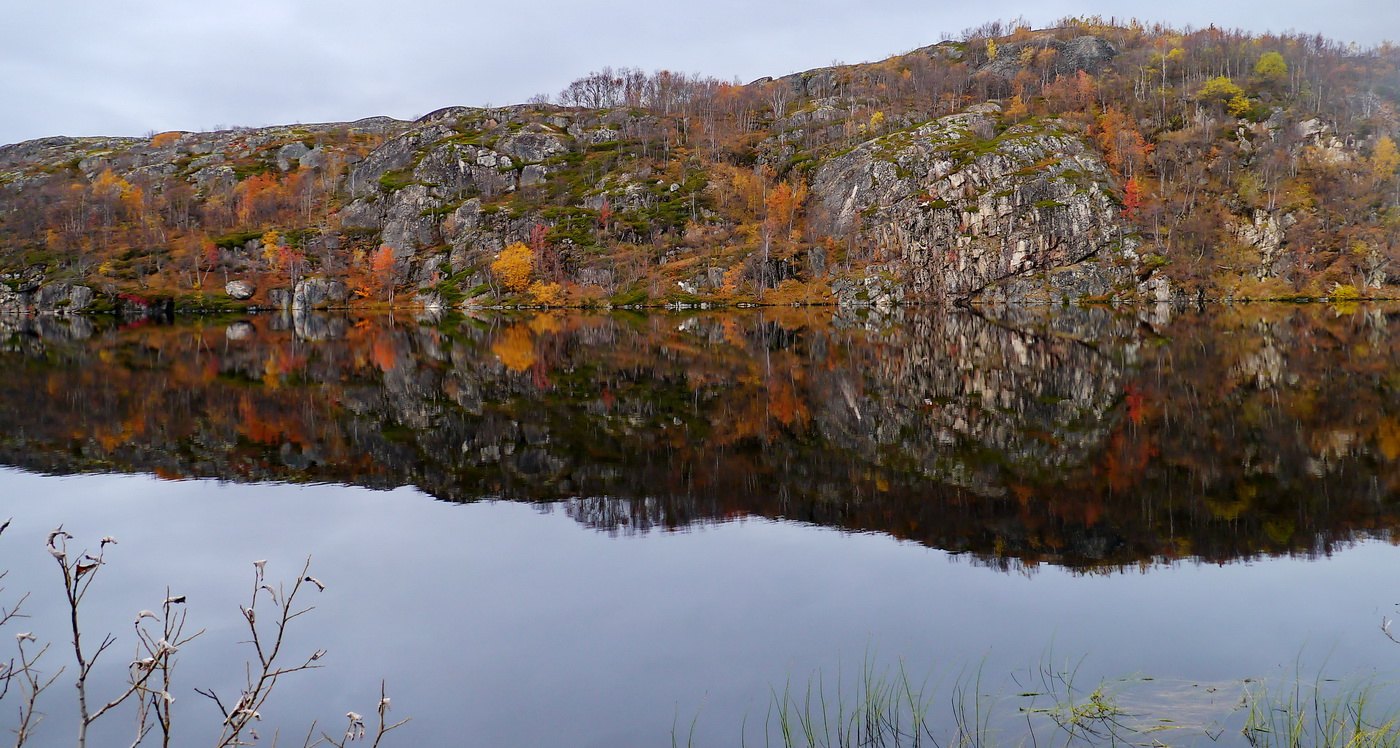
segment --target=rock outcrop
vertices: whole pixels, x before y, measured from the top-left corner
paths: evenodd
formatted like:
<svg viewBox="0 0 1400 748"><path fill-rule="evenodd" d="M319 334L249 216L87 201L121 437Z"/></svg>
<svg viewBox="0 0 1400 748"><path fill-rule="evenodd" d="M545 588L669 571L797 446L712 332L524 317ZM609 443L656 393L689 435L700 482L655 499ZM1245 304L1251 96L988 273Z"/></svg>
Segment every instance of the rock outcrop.
<svg viewBox="0 0 1400 748"><path fill-rule="evenodd" d="M337 280L322 278L308 278L297 283L292 299L292 309L313 309L331 305L342 305L349 297L349 290L345 283Z"/></svg>
<svg viewBox="0 0 1400 748"><path fill-rule="evenodd" d="M979 70L1010 79L1027 66L1023 61L1046 60L1045 66L1051 74L1062 76L1072 76L1081 71L1091 74L1098 74L1111 64L1118 51L1110 42L1096 36L1084 35L1065 41L1053 39L1039 39L1023 42L1011 42L1000 45L996 56Z"/></svg>
<svg viewBox="0 0 1400 748"><path fill-rule="evenodd" d="M984 107L870 141L819 166L812 181L819 229L834 237L844 237L890 258L884 269L900 278L912 297L924 299L947 298L1055 302L1107 296L1135 289L1137 265L1131 228L1121 220L1109 173L1101 159L1074 136L1053 123L1021 124L999 132L994 107Z"/></svg>
<svg viewBox="0 0 1400 748"><path fill-rule="evenodd" d="M18 314L31 312L46 313L69 314L81 312L91 304L94 298L94 291L86 286L62 282L58 282L36 286L32 283L16 282L14 287L7 284L0 284L0 313Z"/></svg>

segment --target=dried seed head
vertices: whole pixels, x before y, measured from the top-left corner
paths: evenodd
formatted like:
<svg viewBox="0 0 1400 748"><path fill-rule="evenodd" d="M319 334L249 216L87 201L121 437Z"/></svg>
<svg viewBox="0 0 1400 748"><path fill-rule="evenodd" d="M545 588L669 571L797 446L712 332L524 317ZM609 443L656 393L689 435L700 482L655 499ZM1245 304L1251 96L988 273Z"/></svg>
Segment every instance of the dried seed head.
<svg viewBox="0 0 1400 748"><path fill-rule="evenodd" d="M53 556L61 561L66 559L66 552L61 549L56 545L59 540L71 539L72 536L60 527L50 532L47 537L46 544L48 550Z"/></svg>

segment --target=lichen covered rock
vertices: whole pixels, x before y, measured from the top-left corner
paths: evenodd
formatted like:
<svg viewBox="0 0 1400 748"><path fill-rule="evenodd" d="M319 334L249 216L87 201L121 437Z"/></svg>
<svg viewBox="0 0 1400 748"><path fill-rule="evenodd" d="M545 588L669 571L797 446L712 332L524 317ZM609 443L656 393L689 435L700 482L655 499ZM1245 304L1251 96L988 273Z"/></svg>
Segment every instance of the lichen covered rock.
<svg viewBox="0 0 1400 748"><path fill-rule="evenodd" d="M883 271L899 278L911 296L923 299L981 299L1007 301L1054 301L1133 293L1137 282L1138 261L1131 227L1121 219L1112 178L1102 161L1079 138L1053 123L1019 124L999 132L995 108L941 118L922 126L871 140L820 165L813 179L814 222L824 234L872 248L889 260Z"/></svg>
<svg viewBox="0 0 1400 748"><path fill-rule="evenodd" d="M227 283L225 287L225 292L232 298L239 301L251 299L256 292L256 287L250 282L243 280L235 280Z"/></svg>

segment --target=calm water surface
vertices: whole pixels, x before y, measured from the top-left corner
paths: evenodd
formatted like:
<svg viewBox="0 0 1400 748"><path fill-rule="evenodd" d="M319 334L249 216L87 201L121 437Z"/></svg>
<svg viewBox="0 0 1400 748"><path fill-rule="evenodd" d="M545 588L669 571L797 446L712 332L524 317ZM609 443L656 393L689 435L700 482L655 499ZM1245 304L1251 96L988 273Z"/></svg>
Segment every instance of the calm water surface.
<svg viewBox="0 0 1400 748"><path fill-rule="evenodd" d="M1400 600L1400 554L1389 541L1400 518L1400 309L1254 306L1197 310L997 310L863 314L771 310L705 315L554 315L408 320L265 317L130 327L44 320L0 320L0 512L15 519L0 541L6 600L33 589L21 628L63 645L57 568L42 547L45 533L61 523L82 542L117 536L87 609L89 628L127 635L136 610L158 607L167 587L189 596L191 625L208 631L179 654L176 730L194 742L218 719L194 686L236 693L244 657L238 609L260 558L273 579L291 579L307 556L326 587L288 646L299 653L327 648L326 668L284 679L261 732L303 735L312 718L338 729L346 709L369 713L385 678L397 715L415 717L391 745L667 746L674 732L713 747L760 740L775 693L897 666L945 690L977 673L1008 704L1002 743L1015 743L1016 698L1038 665L1078 667L1077 682L1150 675L1124 697L1135 709L1228 729L1220 740L1237 742L1241 682L1324 669L1344 678L1393 677L1400 652L1378 629ZM62 682L47 694L38 745L71 744L71 687ZM132 643L121 639L101 675L115 689ZM104 745L130 736L129 718L106 716ZM12 727L13 706L0 701L0 726Z"/></svg>

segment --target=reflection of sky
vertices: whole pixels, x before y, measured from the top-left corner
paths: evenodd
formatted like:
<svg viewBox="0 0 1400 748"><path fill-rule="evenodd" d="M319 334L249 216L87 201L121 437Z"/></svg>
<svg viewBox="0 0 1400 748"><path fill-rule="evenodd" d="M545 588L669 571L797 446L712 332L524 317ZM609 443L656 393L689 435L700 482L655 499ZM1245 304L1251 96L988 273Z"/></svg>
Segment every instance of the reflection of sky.
<svg viewBox="0 0 1400 748"><path fill-rule="evenodd" d="M33 588L28 610L33 616L2 636L29 628L60 644L57 571L42 547L45 533L61 522L83 544L113 534L120 541L92 594L89 630L118 633L106 676L118 678L136 610L157 607L166 587L190 596L191 626L210 630L182 652L177 706L187 737L213 722L211 706L186 689L200 685L236 691L238 603L247 593L254 559L267 558L270 578L289 578L308 554L327 589L289 647L298 654L327 647L326 669L285 679L266 717L292 727L318 717L334 729L347 709L370 713L380 677L386 678L397 716L415 717L391 744L602 746L667 744L673 719L686 726L699 711L697 734L704 745L734 745L746 709L751 724L761 723L772 687L790 678L803 689L809 672L858 666L868 645L920 675L985 662L990 675L1032 665L1052 649L1056 658L1088 656L1082 676L1142 674L1200 682L1274 674L1300 657L1338 672L1364 665L1388 668L1400 655L1375 627L1400 598L1387 575L1400 550L1370 542L1316 562L1289 559L1081 577L1047 567L1030 576L999 573L911 543L757 519L687 532L618 539L583 528L564 516L513 503L450 505L409 490L381 492L331 486L257 486L113 476L51 478L0 469L0 515L15 518L0 544L0 556L11 570L4 599ZM51 690L39 746L71 740L71 716L61 708L72 692L66 681ZM129 732L126 715L117 715L106 727Z"/></svg>

